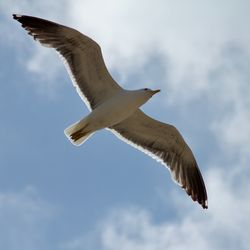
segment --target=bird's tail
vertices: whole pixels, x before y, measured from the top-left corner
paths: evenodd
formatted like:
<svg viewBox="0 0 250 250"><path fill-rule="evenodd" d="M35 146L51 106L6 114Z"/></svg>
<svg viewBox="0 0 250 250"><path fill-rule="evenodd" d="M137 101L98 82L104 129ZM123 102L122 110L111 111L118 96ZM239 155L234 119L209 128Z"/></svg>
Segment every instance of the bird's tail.
<svg viewBox="0 0 250 250"><path fill-rule="evenodd" d="M85 141L95 132L88 129L88 124L85 118L71 125L67 128L64 131L64 132L66 136L71 142L73 144L77 146L79 146L85 142Z"/></svg>

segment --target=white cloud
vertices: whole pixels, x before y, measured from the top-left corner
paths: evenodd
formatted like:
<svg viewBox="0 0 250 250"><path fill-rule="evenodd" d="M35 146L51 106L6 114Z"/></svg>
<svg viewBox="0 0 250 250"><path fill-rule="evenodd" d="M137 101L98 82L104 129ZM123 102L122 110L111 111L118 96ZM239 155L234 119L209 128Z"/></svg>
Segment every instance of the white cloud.
<svg viewBox="0 0 250 250"><path fill-rule="evenodd" d="M224 62L218 67L216 75L211 83L210 90L210 101L214 103L217 110L211 123L211 128L218 139L218 144L225 153L237 154L239 161L244 160L249 157L250 151L249 141L250 135L249 127L250 119L250 109L249 111L250 102L249 98L250 92L250 87L248 83L250 78L249 70L250 64L250 57L244 54L244 52L238 49L233 49L224 55Z"/></svg>
<svg viewBox="0 0 250 250"><path fill-rule="evenodd" d="M4 193L0 193L0 249L11 250L24 250L45 249L46 228L52 216L54 209L40 198L32 187L28 187L25 189L17 193L12 192Z"/></svg>
<svg viewBox="0 0 250 250"><path fill-rule="evenodd" d="M249 246L250 222L248 219L250 208L250 203L248 195L250 188L249 182L237 183L237 188L234 187L233 175L227 176L226 171L222 171L218 169L210 169L207 175L207 180L210 197L208 210L195 210L193 204L187 207L183 206L183 201L176 200L178 206L178 210L182 215L179 220L159 223L155 223L148 212L141 208L119 209L115 211L100 224L96 230L87 236L77 238L62 245L62 249L67 250L81 250L86 249L86 243L91 249L112 250L152 250L150 249L161 250L165 249L172 250L179 250L184 249L188 250L205 249L203 250L213 249L217 250L224 249L232 249L247 250ZM169 197L170 200L175 197Z"/></svg>

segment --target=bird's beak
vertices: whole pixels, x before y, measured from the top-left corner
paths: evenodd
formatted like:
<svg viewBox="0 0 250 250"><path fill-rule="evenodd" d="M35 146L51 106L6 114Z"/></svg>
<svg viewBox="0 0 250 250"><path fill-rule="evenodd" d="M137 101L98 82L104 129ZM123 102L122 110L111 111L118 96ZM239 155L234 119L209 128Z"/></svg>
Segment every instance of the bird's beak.
<svg viewBox="0 0 250 250"><path fill-rule="evenodd" d="M158 90L154 90L152 91L153 95L161 91L160 90L159 88Z"/></svg>

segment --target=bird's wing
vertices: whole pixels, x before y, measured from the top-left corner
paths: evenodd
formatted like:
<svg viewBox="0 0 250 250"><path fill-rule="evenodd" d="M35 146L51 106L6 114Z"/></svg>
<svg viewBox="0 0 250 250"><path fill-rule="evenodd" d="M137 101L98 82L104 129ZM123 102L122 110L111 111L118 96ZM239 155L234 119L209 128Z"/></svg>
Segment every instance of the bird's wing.
<svg viewBox="0 0 250 250"><path fill-rule="evenodd" d="M138 149L148 154L170 168L169 169L173 180L177 182L182 188L186 190L187 194L191 196L194 201L198 201L202 206L203 208L207 208L207 195L205 185L201 174L192 152L178 131L175 127L155 120L145 114L141 110L137 110L135 113L125 120L118 124L110 128L112 132L118 136L121 139Z"/></svg>
<svg viewBox="0 0 250 250"><path fill-rule="evenodd" d="M105 100L121 89L121 87L113 80L106 67L102 55L100 46L93 40L74 29L46 20L34 17L14 14L13 18L20 22L25 30L27 30L29 35L33 36L34 39L39 41L43 46L55 48L58 53L62 56L71 79L79 94L89 108L93 109Z"/></svg>

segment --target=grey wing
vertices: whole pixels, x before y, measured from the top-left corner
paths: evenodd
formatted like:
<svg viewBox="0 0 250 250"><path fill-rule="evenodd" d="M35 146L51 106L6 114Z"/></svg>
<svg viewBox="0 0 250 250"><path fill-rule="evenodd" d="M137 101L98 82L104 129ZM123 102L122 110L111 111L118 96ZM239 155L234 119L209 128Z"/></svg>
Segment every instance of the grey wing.
<svg viewBox="0 0 250 250"><path fill-rule="evenodd" d="M105 100L121 89L121 87L113 80L106 67L102 55L100 46L90 38L71 28L46 20L34 17L14 14L13 18L20 22L22 25L34 39L39 41L43 46L55 48L58 53L63 57L66 67L73 83L82 99L83 99L88 107L93 109Z"/></svg>
<svg viewBox="0 0 250 250"><path fill-rule="evenodd" d="M170 125L160 122L149 117L140 110L137 110L135 113L125 120L118 124L110 128L112 132L118 136L119 138L124 140L128 143L153 157L169 167L172 177L182 188L186 190L187 194L191 196L194 201L198 201L202 206L203 208L207 208L207 195L205 185L201 174L192 152L176 128Z"/></svg>

